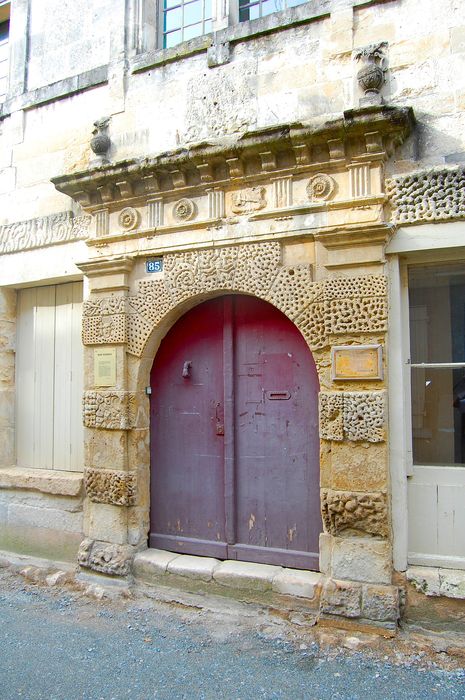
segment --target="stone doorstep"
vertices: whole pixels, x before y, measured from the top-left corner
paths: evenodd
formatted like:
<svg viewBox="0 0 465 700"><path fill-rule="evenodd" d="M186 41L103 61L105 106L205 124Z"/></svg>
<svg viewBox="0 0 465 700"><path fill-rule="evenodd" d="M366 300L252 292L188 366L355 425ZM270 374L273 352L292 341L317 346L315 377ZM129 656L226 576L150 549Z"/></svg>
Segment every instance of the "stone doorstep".
<svg viewBox="0 0 465 700"><path fill-rule="evenodd" d="M434 597L444 597L456 599L465 599L465 570L448 569L444 568L434 567L412 566L407 569L406 576L408 581L413 585L415 589L427 596Z"/></svg>
<svg viewBox="0 0 465 700"><path fill-rule="evenodd" d="M0 488L33 490L54 495L70 496L77 497L81 492L83 481L83 474L80 472L71 472L55 470L36 469L28 468L12 467L10 468L0 468Z"/></svg>
<svg viewBox="0 0 465 700"><path fill-rule="evenodd" d="M220 561L213 558L178 554L156 549L149 549L136 554L133 563L133 571L135 576L147 581L168 574L176 575L205 582L210 581L229 588L264 592L268 591L291 596L312 599L316 596L323 580L322 573L289 569L283 567L232 560Z"/></svg>

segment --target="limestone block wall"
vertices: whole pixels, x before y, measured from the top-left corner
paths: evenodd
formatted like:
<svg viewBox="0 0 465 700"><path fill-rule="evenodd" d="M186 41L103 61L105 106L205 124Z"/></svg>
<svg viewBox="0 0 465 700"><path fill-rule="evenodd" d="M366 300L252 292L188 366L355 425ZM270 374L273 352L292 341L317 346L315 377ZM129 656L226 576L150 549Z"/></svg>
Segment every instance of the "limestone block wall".
<svg viewBox="0 0 465 700"><path fill-rule="evenodd" d="M16 311L16 294L14 290L0 289L0 468L15 465L15 437L14 433L15 413L15 355Z"/></svg>

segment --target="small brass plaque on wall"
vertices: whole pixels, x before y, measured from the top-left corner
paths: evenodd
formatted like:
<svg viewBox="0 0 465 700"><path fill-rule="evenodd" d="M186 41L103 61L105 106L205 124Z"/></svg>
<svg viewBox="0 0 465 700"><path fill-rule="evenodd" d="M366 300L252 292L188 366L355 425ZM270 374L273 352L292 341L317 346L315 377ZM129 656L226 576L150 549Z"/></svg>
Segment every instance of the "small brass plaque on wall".
<svg viewBox="0 0 465 700"><path fill-rule="evenodd" d="M111 348L101 349L94 349L94 382L95 386L104 387L116 386L116 348Z"/></svg>
<svg viewBox="0 0 465 700"><path fill-rule="evenodd" d="M382 345L365 345L351 346L333 346L331 352L332 362L331 366L332 380L383 380L382 354Z"/></svg>

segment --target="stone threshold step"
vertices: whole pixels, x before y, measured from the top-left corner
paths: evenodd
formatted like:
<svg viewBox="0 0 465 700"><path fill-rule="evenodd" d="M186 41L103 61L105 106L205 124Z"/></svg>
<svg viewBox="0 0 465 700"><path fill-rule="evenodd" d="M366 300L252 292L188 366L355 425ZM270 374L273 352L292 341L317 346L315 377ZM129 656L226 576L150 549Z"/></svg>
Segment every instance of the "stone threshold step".
<svg viewBox="0 0 465 700"><path fill-rule="evenodd" d="M257 592L271 592L311 600L319 596L323 575L317 572L289 569L278 566L230 560L222 561L213 558L172 553L164 550L150 549L136 554L133 564L133 572L135 577L149 583L155 579L159 583L163 577L174 575L200 582L211 582L231 589L246 590Z"/></svg>

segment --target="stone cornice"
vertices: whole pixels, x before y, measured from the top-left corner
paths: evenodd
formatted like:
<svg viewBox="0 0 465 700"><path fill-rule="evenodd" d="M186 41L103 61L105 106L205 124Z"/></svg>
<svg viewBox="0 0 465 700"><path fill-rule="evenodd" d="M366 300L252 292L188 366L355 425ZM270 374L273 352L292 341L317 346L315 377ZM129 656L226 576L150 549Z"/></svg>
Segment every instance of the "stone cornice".
<svg viewBox="0 0 465 700"><path fill-rule="evenodd" d="M58 190L70 196L86 210L93 213L100 208L144 200L151 196L179 196L216 187L237 186L278 175L283 176L312 171L328 171L345 168L353 164L386 160L396 147L406 139L413 129L414 119L412 109L387 106L377 106L343 112L340 118L303 124L288 124L246 133L236 141L224 140L214 143L203 143L161 154L152 158L134 159L96 167L83 171L52 178L52 182Z"/></svg>

